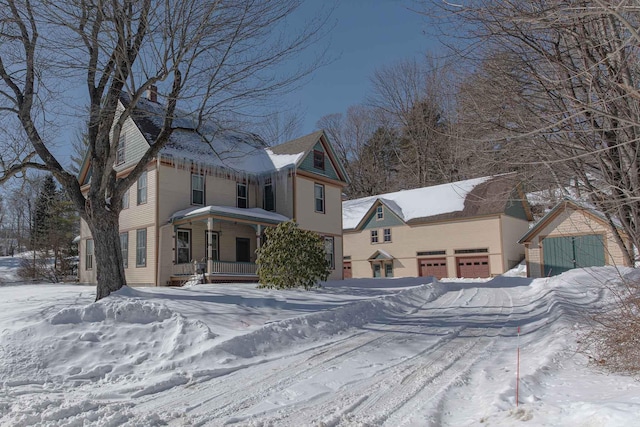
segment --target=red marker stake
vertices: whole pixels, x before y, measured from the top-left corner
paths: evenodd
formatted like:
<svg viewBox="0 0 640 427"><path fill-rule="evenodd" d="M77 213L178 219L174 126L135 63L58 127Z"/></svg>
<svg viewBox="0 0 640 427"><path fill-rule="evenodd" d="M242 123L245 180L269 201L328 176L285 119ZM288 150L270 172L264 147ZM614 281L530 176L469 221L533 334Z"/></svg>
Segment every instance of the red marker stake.
<svg viewBox="0 0 640 427"><path fill-rule="evenodd" d="M518 325L517 331L518 335L517 352L517 358L516 379L516 407L518 407L519 399L519 375L520 355L519 339L520 337L520 328Z"/></svg>

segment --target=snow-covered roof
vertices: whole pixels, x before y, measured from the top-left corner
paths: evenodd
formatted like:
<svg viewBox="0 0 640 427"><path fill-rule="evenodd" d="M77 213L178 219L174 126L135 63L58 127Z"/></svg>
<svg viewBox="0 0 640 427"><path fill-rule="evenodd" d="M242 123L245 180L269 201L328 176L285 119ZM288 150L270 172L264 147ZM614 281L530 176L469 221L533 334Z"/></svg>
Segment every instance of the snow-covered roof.
<svg viewBox="0 0 640 427"><path fill-rule="evenodd" d="M259 208L240 208L228 206L213 206L194 207L178 211L172 214L168 221L171 222L181 219L187 219L201 216L214 215L263 222L277 224L290 220L290 218L280 214Z"/></svg>
<svg viewBox="0 0 640 427"><path fill-rule="evenodd" d="M566 198L559 202L549 211L533 225L530 228L519 240L518 243L524 243L529 241L543 229L548 223L559 215L563 211L569 207L576 210L580 210L588 213L608 224L608 220L604 214L593 205L589 203L569 198ZM622 229L622 224L614 217L613 222L617 228Z"/></svg>
<svg viewBox="0 0 640 427"><path fill-rule="evenodd" d="M484 177L468 180L415 189L401 191L351 200L343 202L343 229L355 229L377 201L383 203L405 222L420 218L425 218L460 211L465 208L465 201L469 193L479 185L490 180L494 177Z"/></svg>
<svg viewBox="0 0 640 427"><path fill-rule="evenodd" d="M160 151L159 155L166 159L170 159L178 163L189 162L204 168L217 168L254 175L261 175L275 172L288 168L293 168L305 153L302 149L295 152L289 151L285 153L274 152L277 147L269 148L258 135L223 128L215 123L198 124L197 116L177 110L173 123L175 129L166 144ZM149 143L153 143L160 132L165 114L162 105L140 98L132 114L132 118ZM120 102L128 103L128 95L123 94Z"/></svg>

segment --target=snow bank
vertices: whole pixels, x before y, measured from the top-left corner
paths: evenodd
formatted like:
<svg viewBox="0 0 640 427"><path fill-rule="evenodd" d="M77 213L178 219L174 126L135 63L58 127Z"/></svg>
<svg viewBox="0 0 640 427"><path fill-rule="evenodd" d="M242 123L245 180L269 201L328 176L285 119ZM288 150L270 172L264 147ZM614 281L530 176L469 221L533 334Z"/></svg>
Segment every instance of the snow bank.
<svg viewBox="0 0 640 427"><path fill-rule="evenodd" d="M96 381L115 382L125 377L130 381L142 380L146 376L173 368L172 361L187 354L198 352L211 343L216 336L203 322L190 320L163 305L138 298L135 291L125 288L112 296L90 305L62 309L48 319L26 327L3 334L0 347L0 376L5 387L18 385Z"/></svg>

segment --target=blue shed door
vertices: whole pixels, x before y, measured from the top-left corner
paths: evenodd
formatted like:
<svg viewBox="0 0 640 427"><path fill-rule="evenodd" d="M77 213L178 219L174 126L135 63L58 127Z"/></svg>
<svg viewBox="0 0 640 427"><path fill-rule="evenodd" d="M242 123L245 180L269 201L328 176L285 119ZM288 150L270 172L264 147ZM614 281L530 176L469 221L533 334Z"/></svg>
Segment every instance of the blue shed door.
<svg viewBox="0 0 640 427"><path fill-rule="evenodd" d="M543 252L544 276L555 276L574 268L597 266L604 266L605 262L604 245L602 235L590 235L563 237L551 237L543 239Z"/></svg>

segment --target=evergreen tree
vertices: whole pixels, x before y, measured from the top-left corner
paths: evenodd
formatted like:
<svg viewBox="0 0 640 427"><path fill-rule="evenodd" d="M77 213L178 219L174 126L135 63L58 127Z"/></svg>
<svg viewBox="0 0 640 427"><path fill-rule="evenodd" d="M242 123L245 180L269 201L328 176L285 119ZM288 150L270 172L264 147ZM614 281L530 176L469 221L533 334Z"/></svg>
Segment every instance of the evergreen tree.
<svg viewBox="0 0 640 427"><path fill-rule="evenodd" d="M325 250L324 239L315 232L301 229L292 220L280 224L274 228L270 228L265 231L266 240L259 250L257 259L258 271L261 287L283 289L302 287L308 290L318 285L318 282L326 280L330 272Z"/></svg>
<svg viewBox="0 0 640 427"><path fill-rule="evenodd" d="M53 211L57 196L57 187L54 179L52 175L47 175L44 180L37 198L31 220L31 245L33 250L38 250L46 248L53 225Z"/></svg>

